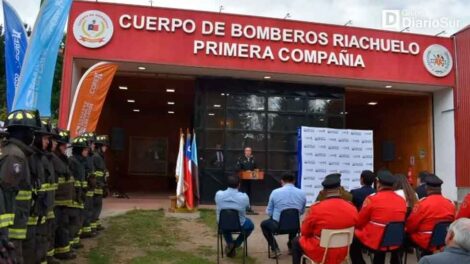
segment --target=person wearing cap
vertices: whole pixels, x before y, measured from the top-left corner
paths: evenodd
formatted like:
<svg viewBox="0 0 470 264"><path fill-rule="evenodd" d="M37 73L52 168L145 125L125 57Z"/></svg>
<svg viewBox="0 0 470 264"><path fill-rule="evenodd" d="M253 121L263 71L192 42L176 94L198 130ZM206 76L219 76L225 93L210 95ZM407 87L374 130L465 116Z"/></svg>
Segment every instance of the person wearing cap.
<svg viewBox="0 0 470 264"><path fill-rule="evenodd" d="M343 188L345 187L341 186L339 188L340 193L340 197L346 201L352 202L353 198L352 194L345 189ZM325 190L321 190L318 195L316 199L317 202L325 200L327 197L327 191ZM337 174L340 175L341 177L341 174Z"/></svg>
<svg viewBox="0 0 470 264"><path fill-rule="evenodd" d="M418 199L421 199L427 196L426 188L426 178L429 174L429 172L425 171L421 171L418 176L417 183L418 187L415 190L418 196Z"/></svg>
<svg viewBox="0 0 470 264"><path fill-rule="evenodd" d="M301 236L293 239L292 244L292 250L293 264L300 264L300 260L303 254L307 255L311 259L316 263L321 263L324 253L324 248L320 247L321 231L324 229L343 229L353 227L356 225L358 218L358 213L353 204L342 199L340 189L341 187L340 174L331 174L326 176L322 184L326 198L323 201L317 202L310 207L309 213L304 220L301 227ZM339 264L343 262L347 256L347 247L341 248L330 248L327 254L325 263Z"/></svg>
<svg viewBox="0 0 470 264"><path fill-rule="evenodd" d="M38 111L16 110L8 114L5 124L8 133L7 140L2 142L0 154L0 195L3 199L0 199L0 250L5 253L0 256L0 259L6 263L15 259L17 263L24 263L23 257L22 246L27 234L27 225L30 214L32 194L30 163L30 158L34 151L30 146L34 138L34 131L40 128L41 124Z"/></svg>
<svg viewBox="0 0 470 264"><path fill-rule="evenodd" d="M69 131L57 129L55 129L55 136L52 141L54 142L52 148L52 162L58 181L58 185L55 194L55 206L54 211L57 225L55 233L54 257L61 260L66 260L75 259L76 255L72 252L71 247L72 242L71 235L73 232L73 227L79 225L79 209L74 207L73 203L75 195L74 179L69 168L69 160L66 153L69 140Z"/></svg>
<svg viewBox="0 0 470 264"><path fill-rule="evenodd" d="M72 233L70 234L73 239L72 244L74 248L80 248L84 246L80 242L80 237L82 233L85 219L84 205L86 198L86 193L88 189L87 182L86 178L88 158L90 149L87 138L82 136L78 136L72 140L72 155L69 159L69 164L71 172L75 180L75 184L74 184L76 193L72 205L79 209L79 216L80 220L77 226L72 226Z"/></svg>
<svg viewBox="0 0 470 264"><path fill-rule="evenodd" d="M104 157L104 155L107 150L109 144L108 135L100 135L96 137L95 147L96 146L92 156L93 160L93 166L95 170L96 182L96 187L94 191L93 204L93 212L91 225L92 229L99 231L105 229L100 225L99 219L102 209L102 201L104 197L104 193L107 188L106 178L108 174Z"/></svg>
<svg viewBox="0 0 470 264"><path fill-rule="evenodd" d="M355 235L350 251L350 256L353 264L365 264L362 254L363 247L376 251L385 250L380 248L380 244L386 225L391 222L404 222L407 208L405 200L394 192L393 187L396 179L390 171L383 170L378 173L377 193L371 195L366 198L359 213L358 222L356 226ZM377 252L374 256L374 263L385 263L385 252ZM399 254L392 254L392 259L391 263L396 263L399 259Z"/></svg>
<svg viewBox="0 0 470 264"><path fill-rule="evenodd" d="M261 227L263 234L269 245L273 258L280 255L280 250L273 233L279 229L279 224L281 212L284 210L293 208L298 210L300 215L304 213L306 202L306 194L298 188L294 186L295 179L292 174L283 174L281 181L282 187L273 190L270 196L266 212L270 218L261 222ZM296 232L289 234L288 248L291 252L291 241L297 234Z"/></svg>
<svg viewBox="0 0 470 264"><path fill-rule="evenodd" d="M455 207L452 201L444 197L441 192L441 187L443 181L433 174L429 174L426 178L426 188L427 196L419 201L413 208L411 213L406 222L406 232L412 243L416 245L423 250L423 255L430 255L436 248L429 248L429 242L435 225L440 222L450 222L454 221L455 213Z"/></svg>
<svg viewBox="0 0 470 264"><path fill-rule="evenodd" d="M360 179L360 183L362 187L357 189L353 189L351 192L352 196L352 202L356 207L358 211L361 209L364 201L368 196L376 192L374 188L373 189L373 185L375 182L375 175L372 171L368 170L364 170L361 174Z"/></svg>
<svg viewBox="0 0 470 264"><path fill-rule="evenodd" d="M84 220L82 230L81 238L90 238L96 236L96 229L92 228L93 206L94 196L96 185L96 178L94 166L93 161L93 154L95 147L96 140L96 136L94 132L89 132L82 135L87 139L87 142L89 149L88 156L86 157L85 168L85 173L86 177L82 184L86 190L85 194L84 209L83 211L84 215Z"/></svg>

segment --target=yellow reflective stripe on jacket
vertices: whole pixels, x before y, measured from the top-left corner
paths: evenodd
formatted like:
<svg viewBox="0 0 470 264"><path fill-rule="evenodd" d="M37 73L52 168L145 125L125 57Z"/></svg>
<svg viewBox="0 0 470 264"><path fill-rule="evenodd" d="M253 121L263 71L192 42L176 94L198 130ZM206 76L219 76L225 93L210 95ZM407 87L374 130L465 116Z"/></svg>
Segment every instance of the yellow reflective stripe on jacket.
<svg viewBox="0 0 470 264"><path fill-rule="evenodd" d="M38 217L36 216L30 216L28 219L27 225L37 225L38 221Z"/></svg>
<svg viewBox="0 0 470 264"><path fill-rule="evenodd" d="M87 188L88 186L88 182L87 181L83 181L82 180L81 185L83 188Z"/></svg>
<svg viewBox="0 0 470 264"><path fill-rule="evenodd" d="M53 203L57 206L70 206L74 203L73 202L72 200L55 200L55 203Z"/></svg>
<svg viewBox="0 0 470 264"><path fill-rule="evenodd" d="M106 174L102 171L95 171L95 176L98 177L102 177Z"/></svg>
<svg viewBox="0 0 470 264"><path fill-rule="evenodd" d="M103 195L103 189L99 188L98 188L94 190L94 193L99 195Z"/></svg>
<svg viewBox="0 0 470 264"><path fill-rule="evenodd" d="M47 257L53 257L55 253L55 249L52 249L47 252Z"/></svg>
<svg viewBox="0 0 470 264"><path fill-rule="evenodd" d="M49 220L50 219L54 219L55 217L54 211L49 211L47 215L47 219Z"/></svg>
<svg viewBox="0 0 470 264"><path fill-rule="evenodd" d="M75 181L74 183L74 187L82 187L82 185L80 181Z"/></svg>
<svg viewBox="0 0 470 264"><path fill-rule="evenodd" d="M42 217L41 220L42 221L38 224L42 224L46 223L46 217Z"/></svg>
<svg viewBox="0 0 470 264"><path fill-rule="evenodd" d="M52 183L51 186L51 191L54 191L58 189L58 183Z"/></svg>
<svg viewBox="0 0 470 264"><path fill-rule="evenodd" d="M92 230L91 226L86 226L88 227L83 227L82 229L82 233L88 233L92 232Z"/></svg>
<svg viewBox="0 0 470 264"><path fill-rule="evenodd" d="M86 194L87 197L93 197L94 195L94 191L87 191Z"/></svg>
<svg viewBox="0 0 470 264"><path fill-rule="evenodd" d="M50 187L50 184L48 183L44 183L46 184L41 184L41 188L37 191L41 192L45 192L49 191Z"/></svg>
<svg viewBox="0 0 470 264"><path fill-rule="evenodd" d="M32 191L20 190L16 196L16 200L19 201L27 201L31 200L32 196Z"/></svg>
<svg viewBox="0 0 470 264"><path fill-rule="evenodd" d="M9 238L12 239L18 239L22 240L27 238L26 237L27 229L9 228Z"/></svg>
<svg viewBox="0 0 470 264"><path fill-rule="evenodd" d="M67 183L66 182L65 177L59 177L58 179L58 183L61 184Z"/></svg>
<svg viewBox="0 0 470 264"><path fill-rule="evenodd" d="M3 214L1 215L0 216L0 228L4 228L14 224L14 214Z"/></svg>

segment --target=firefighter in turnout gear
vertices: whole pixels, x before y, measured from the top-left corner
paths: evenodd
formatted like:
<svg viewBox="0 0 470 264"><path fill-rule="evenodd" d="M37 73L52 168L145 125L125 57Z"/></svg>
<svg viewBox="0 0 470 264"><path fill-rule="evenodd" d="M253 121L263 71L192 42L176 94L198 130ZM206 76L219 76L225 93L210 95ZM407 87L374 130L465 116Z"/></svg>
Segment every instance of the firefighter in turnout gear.
<svg viewBox="0 0 470 264"><path fill-rule="evenodd" d="M96 136L94 133L90 132L82 135L87 139L88 144L90 148L88 155L86 158L85 168L86 170L86 179L83 183L84 187L86 190L86 195L84 205L84 222L81 237L84 238L96 237L96 230L92 228L93 206L94 193L96 186L96 178L93 165L93 158L92 156L95 148Z"/></svg>
<svg viewBox="0 0 470 264"><path fill-rule="evenodd" d="M96 182L96 187L94 192L93 207L93 215L91 224L92 228L98 231L105 229L100 225L99 218L102 208L102 202L103 198L107 196L107 183L108 171L105 162L104 155L109 145L108 135L101 135L97 137L95 144L95 150L93 154L93 165L95 170Z"/></svg>
<svg viewBox="0 0 470 264"><path fill-rule="evenodd" d="M44 125L46 125L49 136L49 144L46 146L45 153L44 165L46 174L46 182L45 186L47 211L46 222L46 226L47 234L46 232L47 246L47 263L51 264L60 263L54 258L55 248L55 238L56 222L54 210L55 202L55 195L58 185L58 177L55 171L53 160L53 151L56 147L57 143L56 139L58 136L55 129L52 129L51 125L48 123Z"/></svg>
<svg viewBox="0 0 470 264"><path fill-rule="evenodd" d="M31 174L32 192L32 197L27 226L26 238L23 242L22 246L24 263L46 263L47 245L47 231L46 220L48 207L47 198L47 191L49 187L46 181L46 163L45 150L49 143L49 139L50 135L45 125L42 123L40 129L35 132L35 137L33 141L32 148L34 152L29 158L29 162Z"/></svg>
<svg viewBox="0 0 470 264"><path fill-rule="evenodd" d="M84 222L85 220L84 205L86 197L86 193L88 188L87 184L87 180L86 171L88 158L90 149L87 138L82 136L80 136L73 139L72 144L72 155L69 160L70 160L70 169L72 174L74 178L75 194L74 201L72 202L72 206L79 209L77 217L80 218L77 226L71 226L71 235L73 238L72 244L74 248L78 248L83 247L80 243L80 237L83 231Z"/></svg>
<svg viewBox="0 0 470 264"><path fill-rule="evenodd" d="M78 227L80 222L79 215L79 209L72 204L75 200L75 189L74 185L75 181L69 168L69 160L66 154L67 146L69 142L69 131L61 130L56 129L55 133L57 136L52 140L56 142L56 147L52 149L52 161L57 179L58 179L58 186L55 195L55 205L54 212L56 219L56 223L54 257L58 259L65 260L73 259L77 257L71 250L74 231L73 227ZM79 232L76 228L74 232Z"/></svg>
<svg viewBox="0 0 470 264"><path fill-rule="evenodd" d="M31 177L29 160L34 151L29 147L34 138L34 131L40 128L39 112L35 111L16 110L9 114L5 123L8 133L8 139L2 142L0 154L0 241L0 259L2 263L10 263L14 261L19 264L23 263L22 243L26 238L27 223L31 206L31 198L32 192Z"/></svg>

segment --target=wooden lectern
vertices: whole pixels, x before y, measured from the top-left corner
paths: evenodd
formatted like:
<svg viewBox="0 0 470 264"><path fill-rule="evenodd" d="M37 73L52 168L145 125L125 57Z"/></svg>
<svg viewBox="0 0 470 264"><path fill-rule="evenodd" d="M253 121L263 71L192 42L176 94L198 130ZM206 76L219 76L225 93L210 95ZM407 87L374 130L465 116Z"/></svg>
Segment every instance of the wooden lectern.
<svg viewBox="0 0 470 264"><path fill-rule="evenodd" d="M264 172L258 169L254 169L256 170L250 171L251 170L241 171L239 174L240 179L245 180L264 180Z"/></svg>

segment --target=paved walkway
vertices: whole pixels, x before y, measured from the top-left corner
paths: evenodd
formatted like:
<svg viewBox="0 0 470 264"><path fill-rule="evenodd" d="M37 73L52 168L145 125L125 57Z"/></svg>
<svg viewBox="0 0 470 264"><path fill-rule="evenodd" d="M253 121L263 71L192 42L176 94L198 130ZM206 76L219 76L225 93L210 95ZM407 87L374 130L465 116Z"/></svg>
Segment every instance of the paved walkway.
<svg viewBox="0 0 470 264"><path fill-rule="evenodd" d="M128 194L131 199L120 199L111 197L104 200L102 217L108 217L124 213L130 210L139 209L153 210L162 209L168 210L170 203L168 198L169 194L163 194L159 195L151 194ZM248 241L248 254L257 260L257 263L264 263L268 264L275 263L275 260L271 260L267 258L267 244L260 228L260 223L267 218L266 214L264 213L265 207L259 206L255 206L253 209L260 214L259 215L247 216L252 219L255 225L255 229ZM287 235L277 236L277 241L280 246L282 254L279 263L284 264L288 264L292 263L291 257L287 253ZM416 264L416 257L413 255L408 255L408 264ZM215 209L214 205L202 205L201 208ZM215 240L214 242L214 250L215 248ZM367 262L369 259L365 258Z"/></svg>

